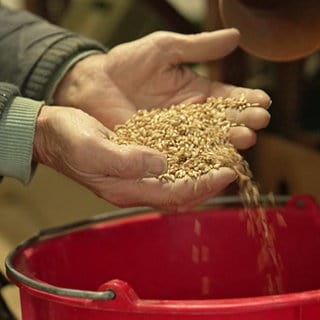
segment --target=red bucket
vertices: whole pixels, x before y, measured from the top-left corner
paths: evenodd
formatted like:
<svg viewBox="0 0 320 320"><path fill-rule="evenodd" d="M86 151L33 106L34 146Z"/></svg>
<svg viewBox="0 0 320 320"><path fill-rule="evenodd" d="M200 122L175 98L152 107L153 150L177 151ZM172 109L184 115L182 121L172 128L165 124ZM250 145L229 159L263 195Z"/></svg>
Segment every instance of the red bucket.
<svg viewBox="0 0 320 320"><path fill-rule="evenodd" d="M23 320L82 320L95 319L122 320L126 319L179 320L197 319L206 320L311 320L320 319L320 211L318 205L308 196L295 196L283 206L267 210L270 222L275 222L277 212L281 211L287 223L287 228L275 225L276 245L283 262L283 282L286 293L277 295L265 295L266 275L258 270L257 259L259 244L255 239L247 235L245 221L240 218L242 209L240 205L207 208L183 214L163 214L151 212L142 208L119 211L98 216L92 219L75 224L45 231L27 241L12 252L6 260L7 275L20 289Z"/></svg>

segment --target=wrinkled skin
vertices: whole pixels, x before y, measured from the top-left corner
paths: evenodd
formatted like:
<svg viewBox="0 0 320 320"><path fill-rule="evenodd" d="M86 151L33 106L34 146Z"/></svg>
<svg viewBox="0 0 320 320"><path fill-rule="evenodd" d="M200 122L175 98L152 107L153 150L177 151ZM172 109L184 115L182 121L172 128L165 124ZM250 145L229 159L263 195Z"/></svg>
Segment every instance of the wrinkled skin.
<svg viewBox="0 0 320 320"><path fill-rule="evenodd" d="M239 34L234 28L219 31L192 35L184 35L168 32L156 32L138 40L117 46L105 54L97 54L90 56L79 62L68 72L59 84L53 95L55 104L75 108L44 107L40 114L36 132L35 149L35 159L52 167L84 185L101 197L118 206L127 206L146 205L161 209L183 211L219 193L237 177L232 169L226 168L211 171L196 182L192 179L178 180L173 183L162 183L152 177L166 170L166 159L158 152L145 147L128 147L118 146L107 140L114 126L127 120L136 112L137 108L166 107L173 104L205 101L208 96L239 97L243 92L249 102L259 103L260 107L249 108L242 112L229 112L230 120L246 125L232 128L230 135L231 142L239 149L247 149L256 142L256 130L266 127L270 119L267 109L270 104L270 98L264 91L237 87L218 82L214 82L191 71L185 64L191 62L204 62L223 58L238 46Z"/></svg>

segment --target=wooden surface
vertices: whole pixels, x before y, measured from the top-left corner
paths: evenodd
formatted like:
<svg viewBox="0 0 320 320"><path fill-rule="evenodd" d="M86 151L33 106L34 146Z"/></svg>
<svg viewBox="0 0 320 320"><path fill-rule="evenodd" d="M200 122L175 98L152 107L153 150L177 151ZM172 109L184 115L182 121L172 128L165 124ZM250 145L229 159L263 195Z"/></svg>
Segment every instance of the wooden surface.
<svg viewBox="0 0 320 320"><path fill-rule="evenodd" d="M254 165L255 177L261 187L263 192L267 192L271 191L277 193L285 191L290 195L299 194L307 194L312 195L320 204L320 152L313 148L278 137L280 136L264 134L259 136L258 142L254 149Z"/></svg>

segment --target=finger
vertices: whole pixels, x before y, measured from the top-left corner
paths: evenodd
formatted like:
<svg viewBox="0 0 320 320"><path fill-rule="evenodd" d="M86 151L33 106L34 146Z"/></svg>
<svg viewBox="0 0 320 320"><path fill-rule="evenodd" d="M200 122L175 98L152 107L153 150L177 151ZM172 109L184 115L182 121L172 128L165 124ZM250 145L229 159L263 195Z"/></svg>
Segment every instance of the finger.
<svg viewBox="0 0 320 320"><path fill-rule="evenodd" d="M213 195L218 193L236 179L236 174L232 169L226 168L220 168L200 177L198 180L189 178L183 179L178 179L174 182L170 182L164 183L154 178L139 180L125 180L114 178L108 178L108 183L104 183L104 189L99 195L116 205L121 206L140 206L138 205L148 206L160 209L177 211L181 208L188 206L188 203L195 205L207 197L206 195Z"/></svg>
<svg viewBox="0 0 320 320"><path fill-rule="evenodd" d="M238 150L242 150L247 149L254 145L255 144L257 139L256 135L254 131L248 128L244 127L234 127L230 129L229 136L230 141Z"/></svg>
<svg viewBox="0 0 320 320"><path fill-rule="evenodd" d="M107 145L108 151L106 156L108 157L108 166L104 174L125 179L137 179L147 177L157 176L165 172L167 169L166 157L159 152L150 148L142 146L132 146L118 145L107 141L108 147Z"/></svg>
<svg viewBox="0 0 320 320"><path fill-rule="evenodd" d="M185 198L183 197L185 192L185 187L182 184L180 201L174 204L175 205L171 209L179 212L183 212L191 209L205 200L217 195L219 193L235 180L237 176L234 170L230 168L223 167L218 170L212 170L196 179L190 179L192 190L192 195ZM179 192L179 190L175 190L175 194Z"/></svg>
<svg viewBox="0 0 320 320"><path fill-rule="evenodd" d="M196 181L197 188L199 188L199 184L203 184L206 186L207 192L201 193L198 198L191 199L187 202L179 206L177 209L178 212L185 212L191 209L205 201L216 196L231 183L235 181L236 177L237 177L235 171L230 169L231 168L221 168L218 170L225 170L224 174L228 174L230 180L225 180L225 177L224 180L224 187L220 190L215 189L217 188L211 188L210 185L211 184L213 179L216 180L216 177L212 177L212 173L210 172L207 174L202 176L202 177L197 183Z"/></svg>
<svg viewBox="0 0 320 320"><path fill-rule="evenodd" d="M240 98L243 94L249 103L257 103L261 107L268 109L271 104L271 100L268 94L262 90L258 89L253 89L241 87L237 87L232 85L228 85L220 82L214 82L211 86L210 95L218 97L218 96L225 97Z"/></svg>
<svg viewBox="0 0 320 320"><path fill-rule="evenodd" d="M240 34L238 30L233 28L225 29L212 32L204 32L190 35L186 35L174 33L170 33L171 37L167 35L163 40L161 45L165 47L170 55L172 52L173 64L180 64L186 62L202 62L219 59L231 53L239 44Z"/></svg>
<svg viewBox="0 0 320 320"><path fill-rule="evenodd" d="M242 111L231 109L227 110L226 113L228 120L233 123L242 124L249 128L254 130L258 130L264 128L269 124L270 120L270 116L269 112L262 108L258 107L250 107Z"/></svg>
<svg viewBox="0 0 320 320"><path fill-rule="evenodd" d="M271 100L268 94L262 90L260 89L252 89L240 87L236 87L232 89L231 88L230 97L238 98L244 95L246 99L249 103L256 103L261 107L268 109L269 108L271 104Z"/></svg>

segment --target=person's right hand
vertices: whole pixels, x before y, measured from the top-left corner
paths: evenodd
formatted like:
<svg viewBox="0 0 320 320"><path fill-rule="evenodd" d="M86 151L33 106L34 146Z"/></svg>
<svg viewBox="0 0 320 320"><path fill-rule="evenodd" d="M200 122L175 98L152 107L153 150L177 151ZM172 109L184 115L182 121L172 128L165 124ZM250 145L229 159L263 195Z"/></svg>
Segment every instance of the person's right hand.
<svg viewBox="0 0 320 320"><path fill-rule="evenodd" d="M103 125L99 121L78 109L52 106L44 106L41 110L37 120L35 136L33 160L51 167L85 186L100 197L120 207L139 206L149 206L165 210L182 211L192 207L217 194L236 178L234 171L228 168L210 171L210 173L200 177L196 183L190 179L180 179L174 183L163 183L154 177L166 171L166 157L155 150L141 146L119 146L108 139L113 133Z"/></svg>

